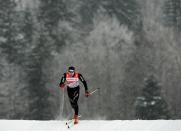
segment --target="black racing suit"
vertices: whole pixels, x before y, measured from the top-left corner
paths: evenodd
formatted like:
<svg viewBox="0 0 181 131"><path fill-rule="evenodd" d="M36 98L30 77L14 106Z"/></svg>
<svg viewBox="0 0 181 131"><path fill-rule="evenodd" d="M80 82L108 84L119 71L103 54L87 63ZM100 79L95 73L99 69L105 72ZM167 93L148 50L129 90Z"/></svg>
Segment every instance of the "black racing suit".
<svg viewBox="0 0 181 131"><path fill-rule="evenodd" d="M67 86L67 90L70 103L75 112L75 115L78 115L79 108L78 105L79 94L80 86L79 86L72 88L71 88ZM81 74L78 74L79 81L80 80L83 84L86 92L88 89L87 84L85 80ZM62 76L60 84L64 84L66 80L66 74L65 72L63 76Z"/></svg>

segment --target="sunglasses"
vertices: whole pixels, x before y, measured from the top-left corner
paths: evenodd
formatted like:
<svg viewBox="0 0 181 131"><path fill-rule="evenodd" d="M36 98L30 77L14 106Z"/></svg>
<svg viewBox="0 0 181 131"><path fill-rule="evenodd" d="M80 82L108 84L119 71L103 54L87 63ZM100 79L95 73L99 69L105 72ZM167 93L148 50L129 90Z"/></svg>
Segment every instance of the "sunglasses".
<svg viewBox="0 0 181 131"><path fill-rule="evenodd" d="M69 70L70 73L74 73L74 70Z"/></svg>

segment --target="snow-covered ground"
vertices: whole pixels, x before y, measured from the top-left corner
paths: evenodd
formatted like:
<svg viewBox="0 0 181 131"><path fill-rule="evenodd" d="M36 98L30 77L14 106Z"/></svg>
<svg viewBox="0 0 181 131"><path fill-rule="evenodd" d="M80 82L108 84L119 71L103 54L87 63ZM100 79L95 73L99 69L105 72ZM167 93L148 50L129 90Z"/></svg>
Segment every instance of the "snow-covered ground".
<svg viewBox="0 0 181 131"><path fill-rule="evenodd" d="M119 120L110 121L96 120L81 120L83 121L80 120L78 125L73 126L72 128L68 129L65 124L65 121L38 121L18 120L0 120L0 131L66 131L70 130L75 131L181 131L181 120L155 120L151 121L135 120L123 120L125 121Z"/></svg>

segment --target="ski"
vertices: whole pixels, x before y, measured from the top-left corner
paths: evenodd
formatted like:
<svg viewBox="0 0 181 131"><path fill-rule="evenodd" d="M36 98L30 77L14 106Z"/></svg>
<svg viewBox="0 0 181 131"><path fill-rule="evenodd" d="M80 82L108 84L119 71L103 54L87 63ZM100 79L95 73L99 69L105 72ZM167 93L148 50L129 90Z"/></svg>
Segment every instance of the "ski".
<svg viewBox="0 0 181 131"><path fill-rule="evenodd" d="M70 124L73 120L74 122L74 119L69 119L71 120L67 120L66 125Z"/></svg>
<svg viewBox="0 0 181 131"><path fill-rule="evenodd" d="M67 123L67 128L70 128L74 126L75 125L74 122L74 118L68 125Z"/></svg>

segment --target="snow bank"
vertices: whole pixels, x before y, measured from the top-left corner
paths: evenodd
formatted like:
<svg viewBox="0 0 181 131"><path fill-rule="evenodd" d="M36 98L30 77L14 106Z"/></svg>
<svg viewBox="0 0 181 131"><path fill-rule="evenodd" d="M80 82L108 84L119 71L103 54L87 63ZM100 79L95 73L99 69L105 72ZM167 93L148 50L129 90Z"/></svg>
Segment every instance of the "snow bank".
<svg viewBox="0 0 181 131"><path fill-rule="evenodd" d="M78 125L76 125L69 129L67 127L65 124L65 121L38 121L18 120L0 120L0 131L66 131L70 130L75 131L181 131L181 120L155 120L151 121L137 120L127 120L121 121L123 120L105 121L101 120L103 121L97 120L98 121L89 120L91 121L85 120L80 120Z"/></svg>

